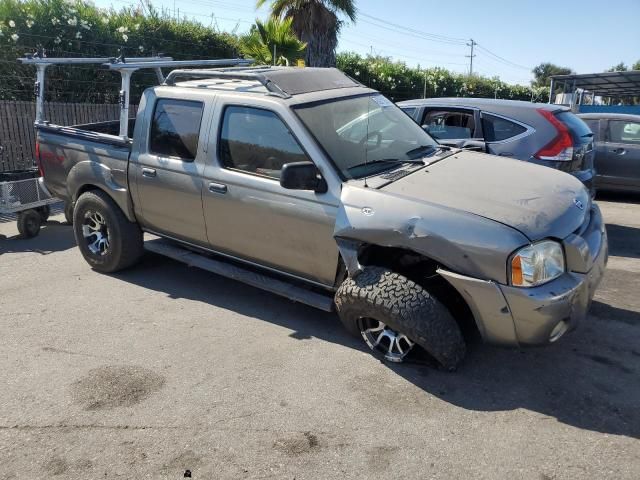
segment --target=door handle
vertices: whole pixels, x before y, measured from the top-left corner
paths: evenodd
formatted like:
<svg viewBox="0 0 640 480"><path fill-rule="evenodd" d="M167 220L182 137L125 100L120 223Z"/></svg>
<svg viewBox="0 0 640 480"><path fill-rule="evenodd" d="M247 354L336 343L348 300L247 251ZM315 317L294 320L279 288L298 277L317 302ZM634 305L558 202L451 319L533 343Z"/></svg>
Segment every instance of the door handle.
<svg viewBox="0 0 640 480"><path fill-rule="evenodd" d="M142 168L142 175L145 177L156 177L156 170L152 168Z"/></svg>
<svg viewBox="0 0 640 480"><path fill-rule="evenodd" d="M223 184L212 182L210 182L208 187L209 191L213 193L219 193L223 194L227 193L227 186Z"/></svg>
<svg viewBox="0 0 640 480"><path fill-rule="evenodd" d="M624 155L626 152L627 151L623 148L616 148L612 150L613 152L614 153L620 155Z"/></svg>

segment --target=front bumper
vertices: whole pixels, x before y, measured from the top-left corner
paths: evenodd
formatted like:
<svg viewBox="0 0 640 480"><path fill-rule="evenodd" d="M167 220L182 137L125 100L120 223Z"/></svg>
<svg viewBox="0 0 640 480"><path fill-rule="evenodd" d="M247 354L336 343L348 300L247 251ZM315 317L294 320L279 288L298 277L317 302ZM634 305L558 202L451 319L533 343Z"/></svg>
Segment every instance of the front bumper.
<svg viewBox="0 0 640 480"><path fill-rule="evenodd" d="M570 269L574 267L579 271L570 271L548 283L534 288L519 288L473 278L442 270L438 272L452 284L465 299L473 314L483 339L489 343L513 346L546 344L555 341L567 331L574 329L586 316L594 294L603 276L608 258L607 238L598 207L594 205L589 226L579 235L571 235L565 242L565 250ZM576 259L576 246L581 243L583 259Z"/></svg>

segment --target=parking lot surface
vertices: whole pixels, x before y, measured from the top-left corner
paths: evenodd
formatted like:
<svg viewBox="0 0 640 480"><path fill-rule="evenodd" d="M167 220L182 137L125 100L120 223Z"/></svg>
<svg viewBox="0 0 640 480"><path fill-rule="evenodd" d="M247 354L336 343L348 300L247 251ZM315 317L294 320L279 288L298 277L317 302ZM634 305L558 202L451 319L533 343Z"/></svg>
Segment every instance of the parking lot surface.
<svg viewBox="0 0 640 480"><path fill-rule="evenodd" d="M15 221L0 224L0 478L182 478L186 469L196 478L337 478L614 479L640 479L640 199L607 196L600 202L608 227L611 258L607 274L595 298L588 322L550 347L513 351L474 343L457 373L445 373L422 365L391 365L379 362L343 330L337 317L149 253L139 266L114 276L92 272L76 248L72 232L60 215L53 216L36 239L18 239Z"/></svg>

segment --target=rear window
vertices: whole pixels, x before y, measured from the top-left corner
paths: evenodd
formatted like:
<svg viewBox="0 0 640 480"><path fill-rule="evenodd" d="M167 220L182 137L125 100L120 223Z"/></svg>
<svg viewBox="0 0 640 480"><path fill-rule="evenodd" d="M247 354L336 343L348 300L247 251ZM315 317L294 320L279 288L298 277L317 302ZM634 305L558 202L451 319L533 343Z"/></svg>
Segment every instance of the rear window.
<svg viewBox="0 0 640 480"><path fill-rule="evenodd" d="M573 138L574 142L579 143L587 143L592 139L593 135L591 130L585 122L574 114L568 111L565 111L555 114L556 118L568 128Z"/></svg>
<svg viewBox="0 0 640 480"><path fill-rule="evenodd" d="M636 122L631 122L619 120L610 120L608 130L608 141L616 143L629 143L640 144L640 123Z"/></svg>
<svg viewBox="0 0 640 480"><path fill-rule="evenodd" d="M597 139L599 132L599 120L595 119L586 119L582 121L584 121Z"/></svg>
<svg viewBox="0 0 640 480"><path fill-rule="evenodd" d="M159 99L156 103L150 132L149 147L150 152L157 155L175 157L190 161L196 158L203 107L201 102L172 99Z"/></svg>
<svg viewBox="0 0 640 480"><path fill-rule="evenodd" d="M483 113L482 116L482 122L484 138L486 142L493 142L502 141L516 136L526 132L527 129L521 125L506 119Z"/></svg>

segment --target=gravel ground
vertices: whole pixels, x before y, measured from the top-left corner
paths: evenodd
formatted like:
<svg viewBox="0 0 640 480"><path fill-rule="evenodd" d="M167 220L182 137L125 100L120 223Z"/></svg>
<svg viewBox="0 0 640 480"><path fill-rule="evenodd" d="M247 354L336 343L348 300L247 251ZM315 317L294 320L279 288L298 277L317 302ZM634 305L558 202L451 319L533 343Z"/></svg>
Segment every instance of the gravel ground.
<svg viewBox="0 0 640 480"><path fill-rule="evenodd" d="M195 478L337 478L612 479L640 479L640 199L609 196L600 202L608 225L612 258L588 320L581 328L549 347L517 351L475 344L458 373L448 374L417 365L395 366L379 362L343 331L336 317L149 253L135 269L115 275L96 274L85 264L61 215L54 216L36 239L18 240L15 223L0 222L0 305L0 479L182 478L187 468Z"/></svg>

